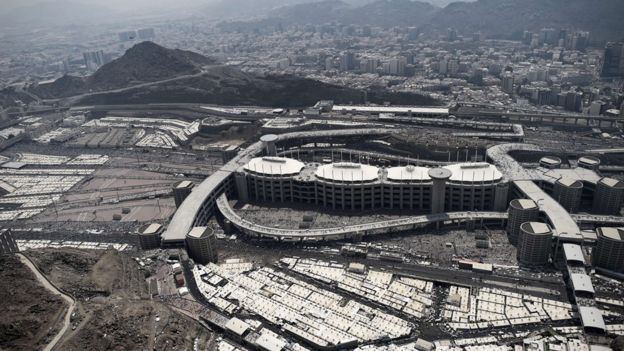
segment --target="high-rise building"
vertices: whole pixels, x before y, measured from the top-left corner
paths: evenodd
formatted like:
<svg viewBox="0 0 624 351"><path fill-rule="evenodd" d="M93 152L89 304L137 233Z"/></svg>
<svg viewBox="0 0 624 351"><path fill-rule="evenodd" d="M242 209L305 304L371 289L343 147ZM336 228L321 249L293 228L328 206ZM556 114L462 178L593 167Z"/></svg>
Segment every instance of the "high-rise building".
<svg viewBox="0 0 624 351"><path fill-rule="evenodd" d="M325 70L333 70L335 67L334 62L334 58L332 57L328 57L326 58L325 59L325 63L324 61L325 66Z"/></svg>
<svg viewBox="0 0 624 351"><path fill-rule="evenodd" d="M182 203L191 192L194 185L192 181L184 180L186 181L181 181L175 184L173 190L176 207L177 208L179 208Z"/></svg>
<svg viewBox="0 0 624 351"><path fill-rule="evenodd" d="M538 81L538 74L536 70L532 68L531 68L527 74L527 78L528 82L534 82Z"/></svg>
<svg viewBox="0 0 624 351"><path fill-rule="evenodd" d="M213 229L209 227L195 227L186 235L186 245L189 256L191 258L197 263L202 264L206 264L210 262L217 263L218 257L216 246L216 237Z"/></svg>
<svg viewBox="0 0 624 351"><path fill-rule="evenodd" d="M360 71L364 73L377 73L377 69L379 65L379 60L375 58L368 58L366 59L360 60Z"/></svg>
<svg viewBox="0 0 624 351"><path fill-rule="evenodd" d="M624 270L624 228L598 228L597 230L598 238L597 245L592 254L592 262L595 266L622 273Z"/></svg>
<svg viewBox="0 0 624 351"><path fill-rule="evenodd" d="M87 52L83 53L83 56L85 64L88 68L91 66L101 67L102 66L106 63L105 60L105 56L103 51L102 50L98 50L98 51Z"/></svg>
<svg viewBox="0 0 624 351"><path fill-rule="evenodd" d="M514 78L513 73L510 72L506 72L503 77L502 80L502 89L505 93L509 94L513 94L514 90Z"/></svg>
<svg viewBox="0 0 624 351"><path fill-rule="evenodd" d="M601 75L604 77L624 77L624 42L615 43L611 42L606 45L604 52L604 56Z"/></svg>
<svg viewBox="0 0 624 351"><path fill-rule="evenodd" d="M522 41L525 45L530 45L533 37L533 34L529 31L524 30L526 31L523 32Z"/></svg>
<svg viewBox="0 0 624 351"><path fill-rule="evenodd" d="M451 59L448 63L448 74L452 76L457 75L457 74L459 71L460 65L459 60L455 59Z"/></svg>
<svg viewBox="0 0 624 351"><path fill-rule="evenodd" d="M448 28L447 33L447 40L451 42L456 41L458 38L458 34L457 29L453 28Z"/></svg>
<svg viewBox="0 0 624 351"><path fill-rule="evenodd" d="M576 92L570 91L565 95L564 106L565 110L570 111L577 112L581 112L582 108L582 102L583 94L580 92Z"/></svg>
<svg viewBox="0 0 624 351"><path fill-rule="evenodd" d="M146 28L144 29L139 29L137 32L138 38L144 40L151 39L155 38L155 30L152 28Z"/></svg>
<svg viewBox="0 0 624 351"><path fill-rule="evenodd" d="M162 232L164 231L164 227L161 224L155 223L145 225L138 230L138 235L139 247L143 250L151 250L156 249L160 247L161 237Z"/></svg>
<svg viewBox="0 0 624 351"><path fill-rule="evenodd" d="M444 58L442 58L439 62L439 67L438 71L440 74L445 75L448 73L448 59Z"/></svg>
<svg viewBox="0 0 624 351"><path fill-rule="evenodd" d="M354 69L355 67L355 57L354 53L350 52L347 52L340 56L340 70L343 71L350 71Z"/></svg>
<svg viewBox="0 0 624 351"><path fill-rule="evenodd" d="M606 177L599 180L594 191L592 213L615 215L619 215L624 198L624 182L611 178L606 178Z"/></svg>
<svg viewBox="0 0 624 351"><path fill-rule="evenodd" d="M595 101L591 103L589 110L589 115L595 116L597 115L601 115L605 110L607 105L605 102L601 101Z"/></svg>
<svg viewBox="0 0 624 351"><path fill-rule="evenodd" d="M528 265L543 265L548 263L552 249L552 238L553 232L549 225L541 222L526 222L521 225L518 239L517 256L519 262Z"/></svg>
<svg viewBox="0 0 624 351"><path fill-rule="evenodd" d="M404 57L400 57L395 59L391 59L388 63L388 72L384 72L391 75L404 76L405 74L405 70L407 63L407 59Z"/></svg>
<svg viewBox="0 0 624 351"><path fill-rule="evenodd" d="M539 218L539 209L537 204L533 200L527 199L514 199L509 203L507 229L509 240L512 244L517 244L520 231L520 227L523 223L535 221Z"/></svg>
<svg viewBox="0 0 624 351"><path fill-rule="evenodd" d="M577 212L581 202L581 198L583 189L583 182L572 178L562 177L555 182L553 190L553 198L557 201L570 213Z"/></svg>
<svg viewBox="0 0 624 351"><path fill-rule="evenodd" d="M366 37L370 37L372 34L372 30L370 26L363 26L362 29L362 36Z"/></svg>
<svg viewBox="0 0 624 351"><path fill-rule="evenodd" d="M549 44L553 45L557 43L558 39L558 34L556 30L552 28L545 28L541 30L540 35L540 43L543 44Z"/></svg>
<svg viewBox="0 0 624 351"><path fill-rule="evenodd" d="M135 31L126 31L118 34L119 40L122 42L126 42L135 40L137 37L137 35Z"/></svg>

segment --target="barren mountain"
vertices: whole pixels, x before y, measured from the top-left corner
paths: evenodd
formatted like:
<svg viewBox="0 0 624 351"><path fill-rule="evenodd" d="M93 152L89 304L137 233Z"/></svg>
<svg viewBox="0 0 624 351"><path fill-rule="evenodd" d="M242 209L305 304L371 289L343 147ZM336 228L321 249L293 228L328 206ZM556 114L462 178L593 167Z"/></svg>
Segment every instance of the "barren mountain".
<svg viewBox="0 0 624 351"><path fill-rule="evenodd" d="M315 80L286 75L257 76L232 67L215 65L213 60L192 52L167 49L152 43L141 43L128 50L124 56L102 67L93 75L85 79L65 76L52 83L46 84L33 88L32 92L44 98L61 98L82 95L79 104L113 104L170 102L203 103L211 103L225 105L248 105L294 107L309 106L322 99L330 99L342 103L363 103L365 98L364 92L356 89L323 83ZM393 93L382 90L368 92L368 101L381 103L434 105L438 101L418 94L402 93ZM146 82L155 82L148 85L136 85Z"/></svg>
<svg viewBox="0 0 624 351"><path fill-rule="evenodd" d="M44 84L33 88L32 92L43 98L55 98L72 96L88 92L95 92L123 88L143 83L159 81L181 76L201 73L203 66L216 64L214 60L193 52L188 51L167 49L152 42L142 42L129 49L123 56L103 66L91 76L85 79L71 76L65 76L49 84Z"/></svg>

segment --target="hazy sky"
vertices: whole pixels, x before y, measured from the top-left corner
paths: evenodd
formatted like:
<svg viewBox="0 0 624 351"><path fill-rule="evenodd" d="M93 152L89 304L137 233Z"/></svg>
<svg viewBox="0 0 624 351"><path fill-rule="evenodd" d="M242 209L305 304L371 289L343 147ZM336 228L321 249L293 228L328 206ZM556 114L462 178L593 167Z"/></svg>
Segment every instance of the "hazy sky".
<svg viewBox="0 0 624 351"><path fill-rule="evenodd" d="M113 9L121 12L134 11L138 9L162 7L170 8L182 5L185 6L191 6L210 3L215 0L132 0L0 0L0 10L5 10L21 6L31 5L45 2L50 3L55 2L64 3L69 2L89 4L93 4Z"/></svg>
<svg viewBox="0 0 624 351"><path fill-rule="evenodd" d="M49 2L68 1L80 3L95 4L116 9L120 11L129 10L134 10L149 7L164 7L187 6L192 6L211 3L220 0L0 0L0 10L4 10L15 7L34 4L44 2ZM453 1L475 1L473 0L419 0L433 3L444 4ZM312 1L321 1L319 0L309 0Z"/></svg>

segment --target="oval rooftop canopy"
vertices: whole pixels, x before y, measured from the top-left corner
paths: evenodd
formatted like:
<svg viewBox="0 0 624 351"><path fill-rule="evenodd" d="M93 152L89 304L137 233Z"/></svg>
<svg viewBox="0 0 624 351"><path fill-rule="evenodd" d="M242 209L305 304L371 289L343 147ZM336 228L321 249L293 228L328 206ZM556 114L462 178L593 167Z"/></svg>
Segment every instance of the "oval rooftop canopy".
<svg viewBox="0 0 624 351"><path fill-rule="evenodd" d="M303 163L295 159L280 157L258 157L252 159L248 164L244 166L244 169L250 172L263 175L274 176L285 176L298 174L304 167Z"/></svg>

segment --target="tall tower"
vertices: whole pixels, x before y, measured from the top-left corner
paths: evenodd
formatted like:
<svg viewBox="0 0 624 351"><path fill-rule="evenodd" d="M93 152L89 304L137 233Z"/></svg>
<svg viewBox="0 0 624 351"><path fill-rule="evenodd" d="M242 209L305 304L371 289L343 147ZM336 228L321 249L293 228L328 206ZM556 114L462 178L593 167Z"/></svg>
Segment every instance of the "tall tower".
<svg viewBox="0 0 624 351"><path fill-rule="evenodd" d="M537 221L539 214L539 209L537 204L533 200L527 199L514 199L509 203L508 214L507 230L510 242L516 245L520 232L520 227L523 223L528 222Z"/></svg>
<svg viewBox="0 0 624 351"><path fill-rule="evenodd" d="M581 181L566 177L562 177L555 182L554 187L553 194L553 198L559 202L568 212L573 213L577 212L580 205L583 187L583 183Z"/></svg>
<svg viewBox="0 0 624 351"><path fill-rule="evenodd" d="M624 77L624 43L621 42L617 43L608 43L605 48L604 52L604 56L602 69L601 74L602 77Z"/></svg>
<svg viewBox="0 0 624 351"><path fill-rule="evenodd" d="M624 270L624 230L621 228L614 228L604 227L597 229L598 239L596 248L592 251L592 262L595 266L622 273Z"/></svg>
<svg viewBox="0 0 624 351"><path fill-rule="evenodd" d="M517 257L519 262L528 265L543 265L548 263L552 249L552 240L553 232L548 224L537 222L525 222L520 227L520 234L518 240Z"/></svg>
<svg viewBox="0 0 624 351"><path fill-rule="evenodd" d="M186 181L181 181L175 184L173 190L176 207L177 208L179 208L182 203L191 192L194 185L193 182L185 180Z"/></svg>
<svg viewBox="0 0 624 351"><path fill-rule="evenodd" d="M186 235L186 245L189 256L191 258L197 263L202 264L206 264L210 262L217 263L218 257L216 246L216 237L212 228L208 227L195 227Z"/></svg>
<svg viewBox="0 0 624 351"><path fill-rule="evenodd" d="M266 134L268 135L263 135L260 139L262 143L265 150L267 156L277 156L276 143L278 136L273 134Z"/></svg>
<svg viewBox="0 0 624 351"><path fill-rule="evenodd" d="M611 178L606 178L606 177L599 180L596 186L593 198L593 203L592 212L599 214L603 214L618 215L620 212L622 203L624 200L624 182Z"/></svg>
<svg viewBox="0 0 624 351"><path fill-rule="evenodd" d="M452 175L451 171L445 168L431 168L428 173L433 182L431 193L431 211L433 214L437 213L441 213L445 211L446 183L451 176Z"/></svg>

